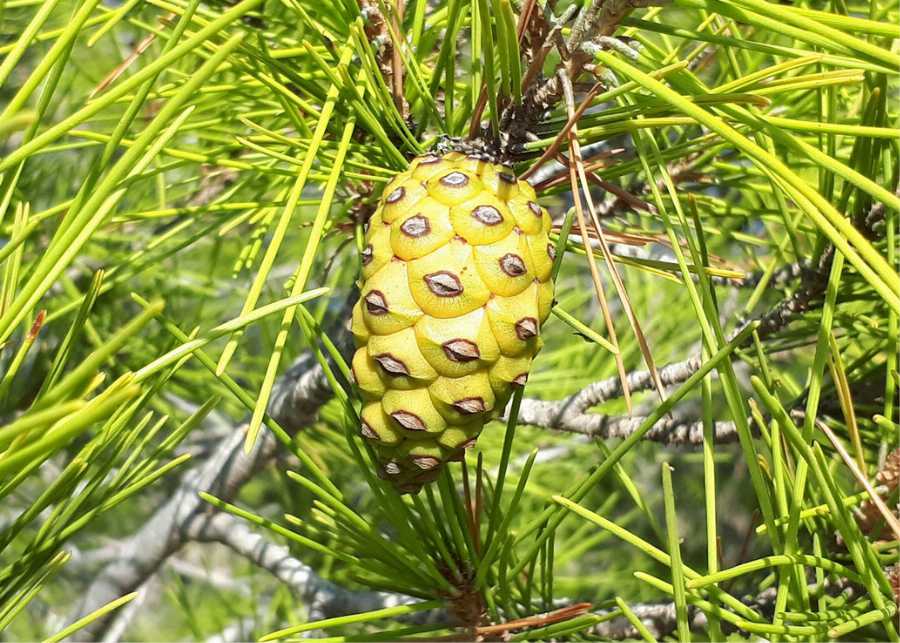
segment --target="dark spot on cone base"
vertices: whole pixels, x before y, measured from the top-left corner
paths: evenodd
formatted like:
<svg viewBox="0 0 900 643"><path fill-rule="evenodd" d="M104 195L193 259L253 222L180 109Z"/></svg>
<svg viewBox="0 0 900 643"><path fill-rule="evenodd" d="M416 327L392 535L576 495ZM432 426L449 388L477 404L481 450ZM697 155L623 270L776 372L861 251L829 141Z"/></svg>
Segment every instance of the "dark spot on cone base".
<svg viewBox="0 0 900 643"><path fill-rule="evenodd" d="M430 225L428 219L421 215L415 215L405 220L399 229L407 236L413 238L419 238L427 235L430 231Z"/></svg>
<svg viewBox="0 0 900 643"><path fill-rule="evenodd" d="M502 271L507 275L511 277L518 277L524 275L527 271L527 269L522 258L517 255L509 253L499 259L499 264Z"/></svg>
<svg viewBox="0 0 900 643"><path fill-rule="evenodd" d="M440 271L423 276L423 278L430 291L434 294L441 297L452 297L460 295L463 291L463 287L458 277L449 271Z"/></svg>
<svg viewBox="0 0 900 643"><path fill-rule="evenodd" d="M409 371L404 362L390 354L387 353L372 357L388 375L395 376L409 376Z"/></svg>
<svg viewBox="0 0 900 643"><path fill-rule="evenodd" d="M475 360L480 357L480 351L475 343L465 339L455 339L445 342L442 346L445 354L449 360L454 362L463 363Z"/></svg>
<svg viewBox="0 0 900 643"><path fill-rule="evenodd" d="M390 415L399 425L408 430L415 431L426 431L427 429L424 423L416 414L404 410L402 411L396 411Z"/></svg>
<svg viewBox="0 0 900 643"><path fill-rule="evenodd" d="M523 341L526 341L536 336L538 332L538 325L537 320L531 317L527 317L521 319L516 322L515 327L516 334L519 339Z"/></svg>
<svg viewBox="0 0 900 643"><path fill-rule="evenodd" d="M456 410L463 414L469 415L481 413L487 409L483 398L479 397L468 397L455 401L452 405Z"/></svg>
<svg viewBox="0 0 900 643"><path fill-rule="evenodd" d="M481 223L488 226L495 226L503 222L503 216L497 209L492 206L486 205L480 205L473 209L471 216Z"/></svg>
<svg viewBox="0 0 900 643"><path fill-rule="evenodd" d="M382 292L377 290L373 290L364 296L367 311L371 314L378 316L386 314L389 312L386 299Z"/></svg>

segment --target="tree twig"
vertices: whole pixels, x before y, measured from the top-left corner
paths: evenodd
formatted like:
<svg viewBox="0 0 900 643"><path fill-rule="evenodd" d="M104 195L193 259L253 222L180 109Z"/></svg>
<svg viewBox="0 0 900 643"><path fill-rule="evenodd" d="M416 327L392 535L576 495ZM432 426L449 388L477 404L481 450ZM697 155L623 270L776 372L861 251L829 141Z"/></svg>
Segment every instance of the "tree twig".
<svg viewBox="0 0 900 643"><path fill-rule="evenodd" d="M639 417L612 418L606 415L588 413L589 409L624 395L623 382L627 383L627 390L633 393L650 390L654 383L651 373L645 369L628 372L625 377L616 376L595 382L565 399L554 401L523 399L519 417L522 423L606 438L626 437L635 431L645 418ZM824 288L821 276L830 263L830 253L826 253L816 270L806 272L800 289L793 295L779 302L764 314L757 318L761 323L757 331L761 339L784 328L799 315L809 309L811 302L819 296ZM670 444L702 444L702 426L697 423L663 417L650 431L647 439ZM658 370L661 385L668 387L684 382L702 366L702 356L698 353L683 361L669 364ZM736 439L735 427L729 422L716 423L716 438L725 441ZM729 336L737 337L746 323ZM745 346L753 339L747 338Z"/></svg>
<svg viewBox="0 0 900 643"><path fill-rule="evenodd" d="M206 491L225 500L233 498L242 485L269 461L276 451L277 441L269 432L263 432L251 452L247 453L243 449L244 430L236 430L211 457L186 473L172 495L144 524L140 529L121 543L120 556L100 570L87 590L77 611L79 615L88 614L114 599L139 588L152 576L164 561L189 541L192 528L196 521L207 520L209 508L198 496L199 491ZM270 402L270 415L288 430L295 430L311 424L320 408L331 396L331 390L323 372L310 354L304 354L280 379ZM99 618L77 634L83 640L96 640L102 638L109 621Z"/></svg>
<svg viewBox="0 0 900 643"><path fill-rule="evenodd" d="M576 81L591 59L591 55L583 50L583 45L594 41L599 38L611 36L618 28L622 20L635 9L650 6L666 4L666 0L593 0L588 8L582 11L574 23L568 41L564 44L567 54L566 69L572 81ZM528 114L540 114L562 97L563 90L558 74L553 74L530 93L524 112Z"/></svg>
<svg viewBox="0 0 900 643"><path fill-rule="evenodd" d="M635 604L628 607L643 623L655 638L662 639L676 630L676 617L675 606L673 602ZM602 639L613 640L640 639L640 634L623 615L597 624L586 632ZM765 618L771 618L774 613L776 594L775 588L770 588L756 595L742 599L743 603L763 614ZM688 620L692 630L704 630L707 626L707 618L705 613L694 606L688 606ZM842 579L835 581L826 581L826 589L831 596L843 592L849 599L856 593L848 581ZM726 632L740 631L727 622L721 623ZM821 591L821 587L811 583L808 588L810 592ZM610 614L615 610L606 610L593 612L601 616Z"/></svg>
<svg viewBox="0 0 900 643"><path fill-rule="evenodd" d="M647 418L639 415L620 417L592 413L566 414L559 413L556 403L524 398L520 406L519 423L538 426L605 439L614 439L625 438L635 432ZM672 418L662 418L654 424L645 436L647 440L669 445L701 445L704 439L702 422ZM738 436L733 421L715 422L715 432L716 442L720 444L736 441Z"/></svg>
<svg viewBox="0 0 900 643"><path fill-rule="evenodd" d="M258 567L267 571L288 587L303 600L308 612L317 614L317 618L326 618L413 603L419 600L401 594L371 591L351 591L321 577L310 567L292 555L287 548L271 541L261 534L256 532L243 520L222 512L214 512L192 523L187 535L198 542L216 542L224 545L247 559Z"/></svg>

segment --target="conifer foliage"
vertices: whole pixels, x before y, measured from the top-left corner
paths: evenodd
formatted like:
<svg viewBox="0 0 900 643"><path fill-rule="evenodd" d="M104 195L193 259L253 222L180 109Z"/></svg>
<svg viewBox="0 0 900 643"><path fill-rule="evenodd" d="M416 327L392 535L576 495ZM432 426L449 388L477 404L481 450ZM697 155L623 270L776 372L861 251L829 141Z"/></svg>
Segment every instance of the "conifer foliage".
<svg viewBox="0 0 900 643"><path fill-rule="evenodd" d="M309 637L325 640L724 640L729 638L897 640L900 448L900 293L898 88L900 16L895 0L445 0L7 0L0 8L0 627L8 640L269 640Z"/></svg>

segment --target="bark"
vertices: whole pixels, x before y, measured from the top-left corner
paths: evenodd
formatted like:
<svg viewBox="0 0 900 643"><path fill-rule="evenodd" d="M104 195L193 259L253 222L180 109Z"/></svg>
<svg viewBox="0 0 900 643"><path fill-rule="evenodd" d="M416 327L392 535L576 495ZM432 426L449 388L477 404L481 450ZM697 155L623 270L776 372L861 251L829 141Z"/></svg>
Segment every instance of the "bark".
<svg viewBox="0 0 900 643"><path fill-rule="evenodd" d="M208 520L211 509L198 495L200 491L206 491L224 500L232 499L243 484L247 481L273 457L278 441L267 431L262 431L254 448L247 454L243 448L246 426L237 430L206 460L187 472L170 498L156 510L142 528L122 542L119 557L101 570L86 591L77 612L78 617L88 614L114 599L140 588L157 570L164 561L188 541L197 521ZM331 396L331 390L322 370L310 355L306 353L279 380L270 404L270 415L287 430L294 431L312 423L319 409ZM103 638L109 619L98 619L76 634L77 640L97 640Z"/></svg>

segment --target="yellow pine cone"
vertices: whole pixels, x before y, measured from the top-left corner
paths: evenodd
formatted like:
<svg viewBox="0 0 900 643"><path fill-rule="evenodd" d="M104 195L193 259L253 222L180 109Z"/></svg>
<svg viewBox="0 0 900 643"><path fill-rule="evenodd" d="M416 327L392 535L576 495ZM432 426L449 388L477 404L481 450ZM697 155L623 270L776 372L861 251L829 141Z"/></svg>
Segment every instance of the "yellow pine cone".
<svg viewBox="0 0 900 643"><path fill-rule="evenodd" d="M524 386L532 360L541 347L540 328L548 316L553 297L552 268L555 250L547 237L552 223L528 182L517 180L510 169L452 151L442 157L427 154L412 161L409 168L387 185L377 211L369 221L363 258L361 298L354 308L351 325L357 348L351 366L363 401L361 434L371 442L381 461L379 475L394 482L401 492L414 492L437 476L445 462L462 459L464 449L473 445L486 421L501 414L515 386Z"/></svg>

